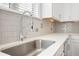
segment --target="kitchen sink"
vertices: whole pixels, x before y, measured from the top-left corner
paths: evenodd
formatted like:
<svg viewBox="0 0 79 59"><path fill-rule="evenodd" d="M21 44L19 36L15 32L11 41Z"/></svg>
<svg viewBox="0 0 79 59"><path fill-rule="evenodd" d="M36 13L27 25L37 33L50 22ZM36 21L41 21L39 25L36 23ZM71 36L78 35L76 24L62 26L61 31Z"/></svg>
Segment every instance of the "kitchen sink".
<svg viewBox="0 0 79 59"><path fill-rule="evenodd" d="M36 40L25 43L21 45L15 46L1 51L4 53L8 54L12 56L35 56L42 52L43 51L50 46L56 42L54 41L48 40L44 40L38 39L40 40Z"/></svg>

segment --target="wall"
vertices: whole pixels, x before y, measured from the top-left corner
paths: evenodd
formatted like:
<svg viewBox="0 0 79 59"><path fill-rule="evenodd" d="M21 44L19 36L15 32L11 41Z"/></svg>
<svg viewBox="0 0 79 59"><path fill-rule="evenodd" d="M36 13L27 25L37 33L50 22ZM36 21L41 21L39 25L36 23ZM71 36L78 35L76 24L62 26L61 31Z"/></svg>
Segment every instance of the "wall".
<svg viewBox="0 0 79 59"><path fill-rule="evenodd" d="M23 21L23 25L22 29L21 26L21 15L19 14L14 13L2 10L0 10L0 44L5 44L17 41L19 40L20 28L23 30L21 31L23 31L23 35L26 37L33 37L43 35L48 34L54 31L53 30L52 31L53 27L49 22L48 24L47 20L44 20L42 21L38 19L29 17L28 16L24 16ZM34 25L33 28L34 26L33 30L31 29L32 25L32 20ZM43 23L43 26L40 24Z"/></svg>
<svg viewBox="0 0 79 59"><path fill-rule="evenodd" d="M79 22L65 22L63 23L56 23L55 28L55 32L61 33L65 32L63 33L79 33Z"/></svg>

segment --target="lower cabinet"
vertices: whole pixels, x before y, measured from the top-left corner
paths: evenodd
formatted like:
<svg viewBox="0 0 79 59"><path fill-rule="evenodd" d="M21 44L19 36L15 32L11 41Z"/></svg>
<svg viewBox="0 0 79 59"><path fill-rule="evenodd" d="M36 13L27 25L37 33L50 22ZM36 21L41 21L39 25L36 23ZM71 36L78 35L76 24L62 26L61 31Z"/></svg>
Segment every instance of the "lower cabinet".
<svg viewBox="0 0 79 59"><path fill-rule="evenodd" d="M61 45L57 52L56 52L54 56L64 56L64 45L65 44Z"/></svg>
<svg viewBox="0 0 79 59"><path fill-rule="evenodd" d="M72 35L65 41L66 42L62 45L61 45L57 52L56 52L54 56L79 56L79 51L78 53L79 49L79 35L74 35L76 36Z"/></svg>
<svg viewBox="0 0 79 59"><path fill-rule="evenodd" d="M74 40L76 41L73 40L71 44L71 50L70 48L71 52L71 56L79 56L79 41Z"/></svg>
<svg viewBox="0 0 79 59"><path fill-rule="evenodd" d="M64 48L66 48L64 50L65 56L79 56L79 51L78 53L79 49L79 34L78 36L74 35L70 35L72 36L67 40L66 40Z"/></svg>
<svg viewBox="0 0 79 59"><path fill-rule="evenodd" d="M79 56L79 51L78 53L79 49L79 35L77 36L72 36L72 35L64 42L66 43L62 44L55 54L54 56Z"/></svg>
<svg viewBox="0 0 79 59"><path fill-rule="evenodd" d="M70 51L71 47L71 39L69 38L65 41L64 46L64 56L68 56L71 55L71 49Z"/></svg>
<svg viewBox="0 0 79 59"><path fill-rule="evenodd" d="M66 50L69 51L71 52L66 55L69 56L79 56L79 35L72 35L70 38L70 49Z"/></svg>

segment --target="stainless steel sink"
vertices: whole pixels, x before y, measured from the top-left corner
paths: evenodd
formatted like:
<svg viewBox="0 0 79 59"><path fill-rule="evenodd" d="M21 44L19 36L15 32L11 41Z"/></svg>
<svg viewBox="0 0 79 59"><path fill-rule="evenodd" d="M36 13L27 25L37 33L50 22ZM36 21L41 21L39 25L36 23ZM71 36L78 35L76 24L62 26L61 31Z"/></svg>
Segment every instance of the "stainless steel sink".
<svg viewBox="0 0 79 59"><path fill-rule="evenodd" d="M47 40L35 40L24 44L13 47L3 50L1 51L12 56L36 56L37 55L47 48L51 45L55 43L55 41Z"/></svg>

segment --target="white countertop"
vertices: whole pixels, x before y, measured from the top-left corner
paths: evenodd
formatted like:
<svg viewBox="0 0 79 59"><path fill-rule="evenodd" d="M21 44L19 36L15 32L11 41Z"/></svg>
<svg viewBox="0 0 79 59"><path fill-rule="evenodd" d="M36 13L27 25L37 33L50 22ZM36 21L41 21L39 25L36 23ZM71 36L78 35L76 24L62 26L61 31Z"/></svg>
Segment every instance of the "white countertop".
<svg viewBox="0 0 79 59"><path fill-rule="evenodd" d="M28 38L23 41L19 41L7 44L3 45L0 45L0 51L17 45L23 44L30 41L37 40L41 39L48 40L56 41L57 42L53 44L42 52L37 56L53 56L62 44L63 44L70 34L75 35L75 34L69 33L53 33L55 34L50 34L37 37L32 38ZM1 51L0 55L3 56L1 55L5 56L6 55L7 57L7 54L4 55L4 52L3 55ZM79 35L79 34L76 34L77 35Z"/></svg>
<svg viewBox="0 0 79 59"><path fill-rule="evenodd" d="M0 52L0 56L10 56L10 55Z"/></svg>

